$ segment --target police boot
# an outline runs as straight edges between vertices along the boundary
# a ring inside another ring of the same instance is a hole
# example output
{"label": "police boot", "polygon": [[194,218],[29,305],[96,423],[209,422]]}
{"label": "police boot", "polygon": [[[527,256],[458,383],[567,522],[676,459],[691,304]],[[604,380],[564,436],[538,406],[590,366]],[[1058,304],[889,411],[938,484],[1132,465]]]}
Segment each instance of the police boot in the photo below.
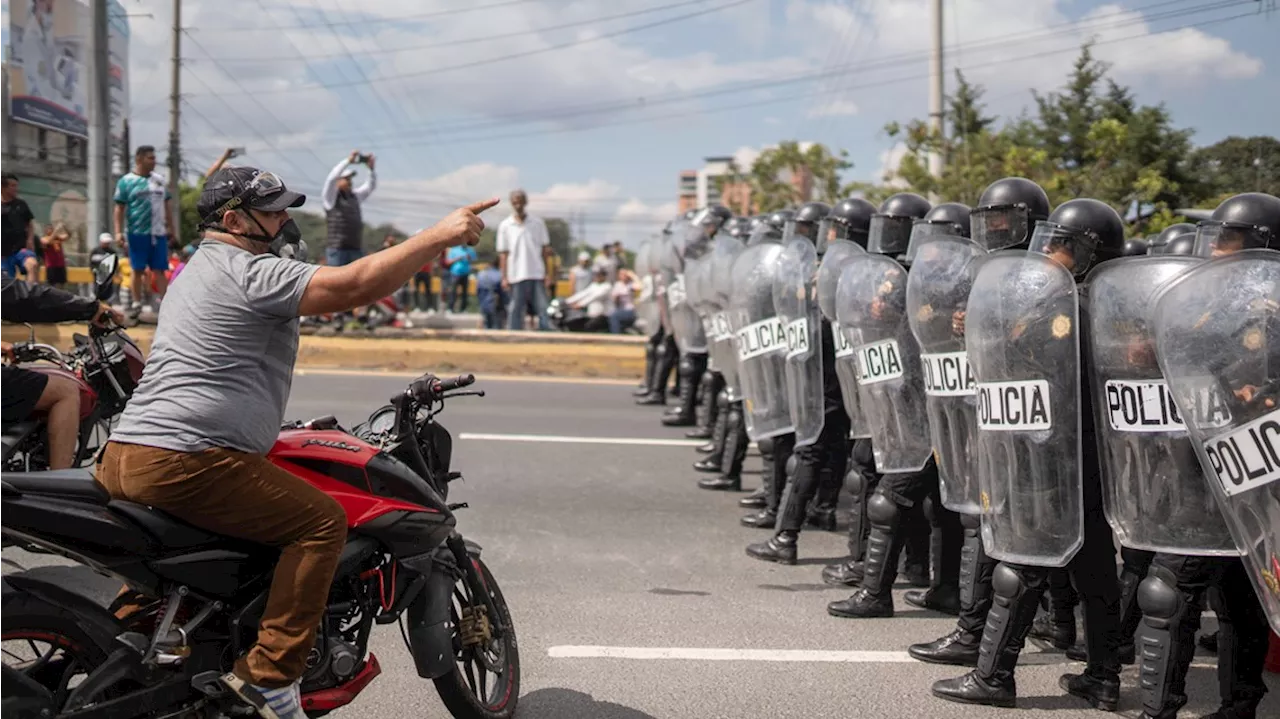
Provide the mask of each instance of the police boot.
{"label": "police boot", "polygon": [[1238,700],[1224,704],[1216,711],[1211,714],[1204,716],[1200,719],[1257,719],[1257,709],[1261,699],[1250,699],[1248,700]]}
{"label": "police boot", "polygon": [[762,476],[765,505],[760,511],[743,517],[741,522],[744,526],[763,529],[776,529],[778,514],[782,495],[785,489],[788,479],[794,471],[796,462],[792,454],[794,446],[794,435],[784,435],[774,439],[774,450],[771,456],[771,461]]}
{"label": "police boot", "polygon": [[950,633],[932,642],[913,644],[908,647],[908,654],[917,660],[929,663],[963,666],[977,666],[981,636],[957,628]]}
{"label": "police boot", "polygon": [[1036,593],[1028,586],[1026,570],[998,564],[993,572],[994,599],[980,645],[977,668],[962,677],[935,682],[932,687],[933,695],[952,702],[1014,708],[1016,703],[1015,667],[1037,609]]}
{"label": "police boot", "polygon": [[748,440],[743,424],[742,405],[738,402],[732,402],[723,413],[724,418],[725,440],[721,464],[723,471],[720,477],[700,479],[698,484],[702,489],[737,491],[741,490],[741,472],[746,453]]}
{"label": "police boot", "polygon": [[[693,467],[696,471],[705,472],[721,472],[728,438],[728,411],[717,411],[712,436],[713,451],[706,457],[694,463]],[[711,405],[718,405],[723,402],[727,402],[724,392],[720,392]]]}
{"label": "police boot", "polygon": [[724,391],[725,381],[723,375],[719,372],[708,369],[703,375],[702,379],[704,390],[703,400],[704,410],[703,422],[700,426],[686,433],[686,437],[690,439],[711,439],[716,436],[717,428],[720,424],[724,406],[727,402],[727,397]]}
{"label": "police boot", "polygon": [[819,471],[819,479],[818,490],[807,512],[805,522],[806,526],[825,531],[835,532],[838,527],[836,512],[839,496],[843,483],[843,478],[829,467],[822,467]]}
{"label": "police boot", "polygon": [[680,358],[679,371],[681,382],[680,402],[675,413],[662,417],[662,423],[667,426],[692,426],[696,423],[695,404],[701,381],[702,374],[705,369],[707,358],[705,353],[688,353]]}
{"label": "police boot", "polygon": [[821,576],[824,582],[831,585],[856,587],[862,583],[865,572],[865,565],[863,559],[851,559],[838,564],[828,565],[822,570]]}
{"label": "police boot", "polygon": [[1120,685],[1118,673],[1113,677],[1097,675],[1087,668],[1083,674],[1065,674],[1060,677],[1059,684],[1062,689],[1073,696],[1084,699],[1093,707],[1103,711],[1115,711],[1118,704]]}
{"label": "police boot", "polygon": [[1077,634],[1075,607],[1079,599],[1070,584],[1070,578],[1066,569],[1052,569],[1049,578],[1048,598],[1049,610],[1047,614],[1036,618],[1028,635],[1032,642],[1043,647],[1049,647],[1061,651],[1066,651],[1075,645]]}
{"label": "police boot", "polygon": [[715,441],[713,440],[700,445],[695,448],[695,452],[702,454],[709,454],[716,451],[717,445]]}
{"label": "police boot", "polygon": [[963,545],[963,531],[957,514],[942,507],[941,503],[930,496],[926,501],[926,512],[932,519],[934,526],[931,533],[931,570],[932,580],[928,590],[908,590],[904,598],[907,603],[917,607],[955,616],[960,610],[959,583],[959,567]]}
{"label": "police boot", "polygon": [[673,343],[664,342],[657,348],[654,375],[654,380],[648,394],[636,400],[637,405],[666,405],[667,387],[678,358],[678,352]]}
{"label": "police boot", "polygon": [[[1124,665],[1133,665],[1136,661],[1136,654],[1134,638],[1142,622],[1142,613],[1138,603],[1137,590],[1150,565],[1150,559],[1145,562],[1135,564],[1128,561],[1124,564],[1119,580],[1121,590],[1118,646],[1116,652],[1118,660]],[[1084,662],[1088,660],[1088,654],[1084,645],[1077,645],[1067,650],[1066,655],[1069,660]],[[1122,548],[1122,554],[1141,553],[1154,555],[1152,553]]]}
{"label": "police boot", "polygon": [[764,509],[767,505],[767,492],[765,488],[761,487],[742,498],[738,501],[739,506],[745,509]]}
{"label": "police boot", "polygon": [[911,509],[903,522],[904,544],[901,571],[903,577],[910,586],[918,588],[930,587],[930,569],[931,529],[921,507],[917,506]]}
{"label": "police boot", "polygon": [[1120,612],[1118,592],[1095,592],[1084,598],[1083,603],[1086,630],[1085,639],[1088,661],[1084,672],[1078,675],[1072,674],[1063,675],[1059,681],[1060,686],[1072,695],[1084,699],[1093,707],[1105,711],[1115,711],[1118,704],[1120,681],[1120,664],[1116,655],[1118,621]]}
{"label": "police boot", "polygon": [[963,535],[959,572],[959,589],[960,617],[955,631],[932,642],[913,645],[907,649],[912,657],[924,662],[970,666],[976,666],[983,627],[992,602],[991,576],[996,563],[984,553],[980,535],[980,515],[963,514],[959,517]]}
{"label": "police boot", "polygon": [[756,559],[790,565],[796,564],[797,554],[798,532],[782,530],[768,541],[749,545],[746,549],[747,554]]}
{"label": "police boot", "polygon": [[823,581],[828,584],[856,587],[861,584],[864,574],[864,566],[863,559],[866,536],[869,526],[866,517],[866,506],[871,490],[870,484],[855,460],[856,448],[851,454],[851,460],[844,478],[844,487],[851,499],[850,510],[850,525],[848,535],[849,558],[842,563],[825,566],[821,574]]}
{"label": "police boot", "polygon": [[833,616],[852,618],[888,618],[894,616],[892,589],[897,573],[897,566],[903,543],[899,531],[901,524],[901,510],[893,500],[877,491],[868,502],[867,515],[872,527],[867,542],[863,581],[859,589],[846,600],[828,603],[828,613]]}
{"label": "police boot", "polygon": [[1143,623],[1139,635],[1140,685],[1144,716],[1157,717],[1173,717],[1187,701],[1184,678],[1192,660],[1194,649],[1194,628],[1183,624],[1191,624],[1190,611],[1200,612],[1198,600],[1194,594],[1179,590],[1174,572],[1160,565],[1152,565],[1147,576],[1139,585],[1137,592],[1139,606],[1143,614]]}
{"label": "police boot", "polygon": [[648,394],[654,389],[656,382],[656,377],[658,349],[661,343],[662,334],[655,334],[649,338],[645,346],[645,368],[641,383],[633,394],[637,397],[642,397]]}

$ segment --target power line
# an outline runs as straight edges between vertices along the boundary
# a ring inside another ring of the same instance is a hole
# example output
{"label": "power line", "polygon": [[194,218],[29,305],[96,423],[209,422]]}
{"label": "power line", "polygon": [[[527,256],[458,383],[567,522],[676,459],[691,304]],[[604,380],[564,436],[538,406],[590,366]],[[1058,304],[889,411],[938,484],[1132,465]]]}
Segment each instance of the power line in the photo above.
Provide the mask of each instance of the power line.
{"label": "power line", "polygon": [[[812,82],[868,70],[910,64],[928,57],[927,53],[913,52],[887,56],[872,61],[823,70],[688,93],[669,93],[650,98],[589,103],[568,107],[559,112],[517,114],[506,119],[486,122],[474,120],[436,126],[435,132],[448,132],[455,129],[464,132],[513,124],[510,120],[548,121],[572,119],[591,115],[633,110],[703,98]],[[1110,31],[1137,24],[1143,24],[1245,4],[1253,4],[1254,0],[1229,0],[1170,12],[1150,17],[1128,17],[1118,22],[1111,18],[1102,18],[1086,23],[1065,23],[1047,28],[1042,32],[1025,35],[1012,41],[1006,38],[993,38],[948,47],[948,52],[994,50],[1003,50],[1015,45],[1035,43],[1065,35],[1074,35],[1081,31]],[[387,133],[374,133],[374,137],[398,137]],[[1064,32],[1056,28],[1069,28],[1071,32]],[[1155,5],[1173,4],[1166,0]]]}
{"label": "power line", "polygon": [[[374,78],[369,82],[381,82],[441,74],[447,72],[493,64],[509,60],[523,58],[578,46],[672,24],[696,17],[724,11],[756,0],[732,0],[729,2],[709,8],[619,30],[536,49],[452,65],[390,75],[384,75]],[[277,95],[294,94],[357,84],[345,81],[337,83],[305,85],[300,87],[273,90],[272,94]]]}
{"label": "power line", "polygon": [[[358,22],[353,21],[343,24],[351,26],[395,24],[411,21],[483,11],[530,3],[537,0],[504,0],[506,1],[479,6],[466,7],[415,14],[411,15],[376,18]],[[308,29],[316,28],[321,25],[300,24],[293,26],[279,26],[275,28],[247,27],[239,25],[207,27],[199,28],[202,32],[234,32],[238,33],[257,32],[271,32],[275,30]]]}
{"label": "power line", "polygon": [[[371,56],[442,48],[481,43],[549,32],[652,13],[686,6],[706,3],[709,0],[683,0],[679,2],[621,13],[526,30],[440,42],[432,42],[427,45],[420,43],[410,46],[368,49],[362,52],[362,56]],[[219,57],[223,62],[236,63],[250,63],[296,59],[289,56],[269,56],[241,57]],[[350,51],[341,53],[314,54],[307,57],[311,60],[336,58],[349,55]],[[333,28],[333,24],[325,23],[328,27]]]}

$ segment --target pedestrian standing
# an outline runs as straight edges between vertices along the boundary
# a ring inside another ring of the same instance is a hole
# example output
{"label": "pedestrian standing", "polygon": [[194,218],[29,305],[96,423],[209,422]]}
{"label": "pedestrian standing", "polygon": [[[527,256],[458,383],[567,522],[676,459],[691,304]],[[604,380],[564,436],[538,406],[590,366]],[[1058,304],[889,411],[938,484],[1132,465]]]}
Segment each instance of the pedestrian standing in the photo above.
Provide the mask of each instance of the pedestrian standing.
{"label": "pedestrian standing", "polygon": [[140,311],[147,270],[155,274],[154,283],[157,303],[161,301],[168,287],[163,273],[168,269],[168,239],[173,236],[174,214],[166,179],[155,171],[156,157],[154,146],[142,145],[135,152],[135,165],[133,171],[122,176],[117,183],[114,199],[115,205],[113,218],[116,242],[128,249],[132,278],[132,310],[135,315]]}
{"label": "pedestrian standing", "polygon": [[[326,214],[327,237],[326,252],[327,265],[333,267],[345,266],[363,257],[363,223],[361,206],[376,187],[375,155],[363,155],[358,151],[352,151],[350,155],[336,165],[326,178],[322,193],[322,204]],[[369,168],[369,178],[358,187],[353,187],[352,180],[357,173],[351,165],[364,164]]]}
{"label": "pedestrian standing", "polygon": [[67,281],[67,272],[64,245],[69,238],[69,234],[62,222],[48,227],[40,243],[44,250],[44,257],[46,269],[46,283],[62,289]]}
{"label": "pedestrian standing", "polygon": [[16,278],[20,273],[29,281],[34,281],[38,262],[34,250],[34,228],[32,222],[34,217],[27,203],[17,195],[19,183],[17,176],[12,173],[4,173],[0,192],[3,199],[3,272],[7,277]]}
{"label": "pedestrian standing", "polygon": [[515,190],[510,197],[514,213],[501,222],[497,230],[496,245],[503,277],[503,287],[510,290],[512,296],[508,328],[514,330],[522,329],[522,320],[526,310],[537,317],[538,328],[544,331],[549,329],[546,315],[547,293],[554,279],[547,271],[547,261],[553,253],[546,225],[541,218],[526,213],[527,195],[523,190]]}
{"label": "pedestrian standing", "polygon": [[462,312],[466,310],[468,287],[473,263],[478,259],[474,248],[467,246],[455,246],[448,250],[445,257],[445,262],[448,267],[450,283],[450,295],[447,301],[447,307],[454,312]]}

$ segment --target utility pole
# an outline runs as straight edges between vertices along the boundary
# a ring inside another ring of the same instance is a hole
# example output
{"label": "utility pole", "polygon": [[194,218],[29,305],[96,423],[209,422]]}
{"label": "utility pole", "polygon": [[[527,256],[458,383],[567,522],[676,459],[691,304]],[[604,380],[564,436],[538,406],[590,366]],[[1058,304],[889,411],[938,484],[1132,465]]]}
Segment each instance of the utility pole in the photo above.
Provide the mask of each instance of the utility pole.
{"label": "utility pole", "polygon": [[170,107],[170,125],[168,155],[169,190],[172,198],[174,216],[173,221],[174,236],[170,240],[181,246],[181,213],[179,189],[179,180],[181,168],[180,133],[180,106],[181,34],[182,30],[181,19],[182,0],[173,0],[172,55]]}
{"label": "utility pole", "polygon": [[[943,31],[943,0],[932,0],[932,18],[933,22],[931,62],[930,69],[930,89],[929,108],[930,128],[937,138],[941,138],[944,132],[943,119],[944,90]],[[928,159],[930,174],[936,178],[941,177],[943,170],[943,157],[940,149],[931,152]]]}
{"label": "utility pole", "polygon": [[108,25],[108,0],[94,0],[91,4],[90,69],[88,132],[90,149],[88,160],[87,176],[88,212],[86,232],[87,237],[96,237],[101,233],[108,230],[108,211],[110,199],[109,185],[111,176]]}

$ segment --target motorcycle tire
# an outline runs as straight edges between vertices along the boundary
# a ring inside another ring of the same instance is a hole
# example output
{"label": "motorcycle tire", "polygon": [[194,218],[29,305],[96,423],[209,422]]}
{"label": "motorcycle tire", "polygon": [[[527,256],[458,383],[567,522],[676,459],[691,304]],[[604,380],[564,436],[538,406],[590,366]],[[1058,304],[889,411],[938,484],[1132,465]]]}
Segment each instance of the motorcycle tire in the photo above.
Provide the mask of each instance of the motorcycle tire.
{"label": "motorcycle tire", "polygon": [[[104,663],[112,648],[108,637],[101,632],[89,632],[85,626],[86,622],[67,608],[24,592],[17,592],[4,602],[0,632],[6,647],[12,642],[26,642],[35,650],[37,642],[50,648],[58,647],[62,654],[60,661],[65,663],[69,660],[86,674]],[[67,696],[55,697],[54,706],[44,706],[37,708],[33,700],[22,698],[11,684],[6,681],[1,702],[5,716],[38,716],[42,710],[47,710],[50,715],[60,713]],[[6,667],[14,659],[6,648]],[[44,686],[44,682],[35,679],[36,683]]]}
{"label": "motorcycle tire", "polygon": [[[477,557],[473,557],[501,623],[507,628],[501,639],[496,640],[500,646],[500,659],[505,669],[501,691],[482,698],[473,687],[482,688],[491,684],[481,683],[485,675],[492,677],[492,672],[480,676],[471,664],[456,664],[454,672],[434,680],[438,694],[452,716],[458,719],[509,719],[514,716],[519,696],[521,672],[516,634],[509,610],[499,586],[487,566]],[[462,599],[470,595],[466,591],[466,578],[461,578],[455,586],[453,614],[455,661],[462,662],[461,626],[458,613]]]}

